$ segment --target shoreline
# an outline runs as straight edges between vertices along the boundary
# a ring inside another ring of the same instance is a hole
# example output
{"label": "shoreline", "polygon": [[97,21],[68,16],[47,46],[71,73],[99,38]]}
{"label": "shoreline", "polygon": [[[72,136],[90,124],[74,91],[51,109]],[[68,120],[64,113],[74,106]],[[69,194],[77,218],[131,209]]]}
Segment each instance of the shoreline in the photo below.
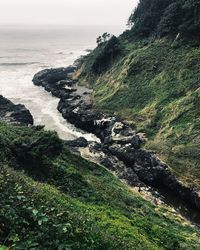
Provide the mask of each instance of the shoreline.
{"label": "shoreline", "polygon": [[[46,91],[50,92],[51,94],[60,99],[58,106],[58,110],[66,120],[80,129],[93,134],[102,141],[101,143],[87,142],[80,139],[75,140],[73,147],[67,142],[72,150],[82,152],[82,156],[86,158],[93,154],[96,158],[97,163],[101,164],[114,173],[120,179],[125,182],[131,187],[138,187],[139,191],[150,189],[150,193],[155,193],[158,197],[158,201],[161,196],[168,194],[177,200],[177,207],[183,206],[183,210],[188,206],[188,211],[191,207],[191,216],[194,211],[197,215],[195,224],[200,225],[200,197],[193,189],[186,186],[177,180],[175,176],[171,172],[169,167],[158,158],[154,152],[141,149],[141,145],[145,140],[144,134],[138,134],[119,118],[105,114],[102,112],[93,110],[93,105],[90,96],[92,91],[87,91],[80,93],[77,81],[72,80],[71,76],[76,70],[76,66],[70,66],[66,68],[48,69],[41,71],[34,76],[33,81],[35,85],[44,87]],[[187,216],[180,210],[179,212],[188,220]]]}

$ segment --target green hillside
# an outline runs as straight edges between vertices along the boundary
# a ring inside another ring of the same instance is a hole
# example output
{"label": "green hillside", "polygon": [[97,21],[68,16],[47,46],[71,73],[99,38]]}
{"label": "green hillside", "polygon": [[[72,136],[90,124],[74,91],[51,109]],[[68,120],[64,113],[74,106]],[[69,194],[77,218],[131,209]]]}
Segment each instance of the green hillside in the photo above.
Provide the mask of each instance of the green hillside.
{"label": "green hillside", "polygon": [[[129,122],[138,131],[145,132],[149,140],[145,146],[156,151],[162,159],[168,163],[179,178],[190,185],[194,186],[200,190],[200,78],[200,53],[199,38],[196,36],[200,28],[199,15],[194,14],[200,6],[196,1],[182,1],[181,11],[177,9],[176,15],[181,15],[181,17],[175,31],[170,31],[174,23],[167,22],[170,8],[174,8],[174,3],[167,7],[159,0],[151,1],[141,0],[139,6],[131,16],[129,22],[134,24],[131,30],[125,32],[119,37],[115,45],[109,46],[110,40],[98,45],[95,50],[85,57],[81,68],[78,73],[80,76],[80,83],[94,88],[94,104],[95,108],[111,113],[115,113]],[[169,33],[164,33],[164,21],[169,29]],[[146,28],[144,33],[145,25],[150,23],[154,26]],[[115,49],[116,44],[120,49],[116,55]],[[190,12],[185,11],[185,7],[190,8]],[[175,20],[172,15],[170,21]],[[181,1],[175,1],[179,5]],[[109,53],[113,55],[108,58]],[[98,67],[98,72],[94,69]],[[147,22],[148,19],[153,22]],[[173,1],[168,1],[168,4]]]}
{"label": "green hillside", "polygon": [[0,128],[0,198],[1,202],[0,217],[0,244],[14,249],[121,249],[198,249],[199,245],[200,233],[196,230],[164,208],[158,208],[131,191],[115,177],[103,167],[96,165],[70,153],[54,133],[46,132],[39,127],[33,128],[8,125],[1,123]]}
{"label": "green hillside", "polygon": [[[0,250],[22,250],[26,249],[35,250],[144,250],[152,249],[169,250],[200,250],[200,230],[173,212],[175,210],[159,205],[154,205],[132,190],[104,167],[88,161],[70,152],[65,143],[59,139],[56,133],[45,131],[41,126],[31,127],[19,125],[10,125],[0,121]],[[76,64],[81,65],[76,74],[79,78],[79,83],[94,88],[93,96],[94,108],[118,115],[128,122],[137,131],[146,133],[148,140],[143,146],[156,151],[160,157],[168,163],[180,180],[200,191],[200,47],[199,43],[200,25],[200,1],[188,0],[140,0],[138,7],[131,15],[129,19],[130,30],[125,31],[119,38],[105,33],[97,39],[98,47]]]}

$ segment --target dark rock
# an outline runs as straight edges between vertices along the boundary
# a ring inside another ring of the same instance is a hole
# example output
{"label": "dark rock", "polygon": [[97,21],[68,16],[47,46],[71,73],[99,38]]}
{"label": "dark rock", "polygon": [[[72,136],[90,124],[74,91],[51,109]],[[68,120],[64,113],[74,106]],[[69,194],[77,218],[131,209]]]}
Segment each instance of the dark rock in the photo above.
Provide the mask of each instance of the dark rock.
{"label": "dark rock", "polygon": [[74,66],[72,66],[65,68],[47,69],[41,71],[36,74],[33,79],[34,84],[37,85],[44,86],[46,83],[53,84],[56,82],[63,80],[67,80],[69,74],[74,72],[75,68]]}
{"label": "dark rock", "polygon": [[[104,158],[100,163],[116,173],[119,178],[124,179],[131,185],[137,185],[139,182],[155,188],[164,188],[170,191],[174,192],[174,194],[200,209],[200,198],[197,194],[180,183],[173,175],[170,171],[167,165],[163,163],[157,158],[153,152],[141,149],[141,143],[145,140],[143,136],[137,134],[127,125],[114,117],[107,116],[101,112],[93,111],[86,104],[82,99],[82,97],[78,98],[74,97],[69,99],[61,99],[57,109],[62,113],[63,117],[76,126],[88,132],[93,133],[100,138],[103,144],[101,147],[102,152],[104,152],[108,158]],[[120,161],[125,167],[121,168],[118,166]],[[112,157],[116,157],[114,161]]]}
{"label": "dark rock", "polygon": [[36,85],[44,87],[46,91],[50,92],[55,96],[59,98],[67,98],[71,95],[69,94],[77,90],[72,87],[75,83],[76,82],[71,79],[71,74],[74,72],[75,68],[74,66],[70,66],[66,68],[46,69],[41,71],[36,74],[33,78],[33,83]]}
{"label": "dark rock", "polygon": [[[77,127],[95,135],[101,139],[101,144],[89,146],[90,150],[96,154],[103,155],[99,161],[102,164],[112,171],[114,171],[118,177],[127,181],[131,185],[138,185],[138,183],[142,183],[151,187],[168,190],[168,192],[173,192],[175,196],[179,197],[189,204],[191,204],[200,210],[200,196],[192,189],[186,187],[176,179],[176,178],[171,172],[168,166],[158,159],[153,152],[141,149],[141,143],[145,142],[147,138],[142,134],[138,134],[125,123],[116,117],[108,115],[102,112],[92,110],[92,102],[87,102],[88,95],[79,95],[77,92],[69,90],[68,92],[64,91],[66,81],[70,79],[67,75],[68,70],[60,69],[54,69],[56,70],[45,71],[41,72],[35,76],[33,81],[42,86],[47,86],[48,90],[60,98],[58,109],[66,120],[73,124]],[[73,142],[75,146],[81,142]],[[66,85],[69,87],[70,83]]]}
{"label": "dark rock", "polygon": [[114,157],[110,155],[111,156],[107,156],[100,161],[100,165],[101,164],[107,168],[112,171],[121,179],[125,181],[126,181],[127,184],[131,186],[145,186],[145,184],[140,181],[137,175],[133,170],[134,169],[128,168],[126,167],[123,162],[119,161],[117,157]]}
{"label": "dark rock", "polygon": [[30,112],[25,106],[20,104],[16,105],[9,100],[0,95],[0,120],[5,122],[17,124],[32,125],[33,125],[33,118]]}
{"label": "dark rock", "polygon": [[99,155],[99,164],[103,165],[104,166],[108,169],[115,173],[119,178],[124,180],[128,184],[132,186],[145,186],[145,184],[140,181],[137,175],[132,168],[127,168],[125,164],[116,157],[106,150],[104,152],[102,144],[93,142],[89,144],[89,151],[96,155]]}
{"label": "dark rock", "polygon": [[80,137],[74,140],[69,141],[65,141],[66,144],[70,147],[79,147],[77,148],[82,147],[87,147],[89,144],[87,140],[83,137]]}

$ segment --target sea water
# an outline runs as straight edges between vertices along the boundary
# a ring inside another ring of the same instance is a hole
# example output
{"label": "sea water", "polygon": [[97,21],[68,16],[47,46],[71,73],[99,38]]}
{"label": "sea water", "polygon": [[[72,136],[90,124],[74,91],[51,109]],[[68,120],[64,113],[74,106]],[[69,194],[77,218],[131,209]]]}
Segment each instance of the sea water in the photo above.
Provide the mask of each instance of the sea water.
{"label": "sea water", "polygon": [[94,136],[77,129],[72,125],[65,121],[61,115],[57,110],[58,99],[54,97],[42,88],[33,85],[32,80],[34,74],[43,69],[57,67],[65,67],[74,63],[72,62],[81,55],[88,53],[87,50],[93,49],[95,47],[96,37],[107,31],[116,35],[120,33],[120,27],[91,27],[63,26],[0,26],[0,94],[17,104],[24,104],[30,111],[33,116],[35,125],[45,125],[45,129],[56,131],[62,139],[70,140],[80,136],[83,136],[89,140],[95,140]]}

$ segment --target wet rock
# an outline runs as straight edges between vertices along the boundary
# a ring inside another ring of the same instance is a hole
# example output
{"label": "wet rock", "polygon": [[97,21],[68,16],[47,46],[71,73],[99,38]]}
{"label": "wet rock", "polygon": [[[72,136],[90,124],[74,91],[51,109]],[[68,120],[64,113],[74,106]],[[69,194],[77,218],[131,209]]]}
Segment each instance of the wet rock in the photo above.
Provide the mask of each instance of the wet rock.
{"label": "wet rock", "polygon": [[71,93],[77,90],[73,88],[74,83],[76,82],[71,79],[71,74],[75,71],[75,67],[74,66],[70,66],[66,68],[46,69],[41,71],[34,75],[33,80],[32,80],[35,85],[44,87],[46,91],[50,92],[55,96],[59,98],[68,98],[70,94]]}
{"label": "wet rock", "polygon": [[[173,193],[188,203],[200,209],[200,197],[196,192],[180,183],[172,173],[167,165],[160,161],[153,152],[141,149],[141,144],[146,141],[145,135],[140,133],[138,134],[133,130],[124,122],[117,117],[108,115],[102,112],[93,110],[92,102],[87,99],[89,95],[79,95],[75,90],[66,92],[62,90],[67,87],[63,81],[70,81],[70,77],[67,74],[67,72],[63,75],[61,68],[60,69],[55,70],[55,78],[53,75],[53,71],[47,72],[45,71],[36,76],[34,82],[38,83],[42,86],[47,86],[49,91],[60,98],[58,109],[65,119],[77,127],[95,135],[101,140],[101,144],[91,147],[89,149],[99,156],[99,163],[102,164],[112,171],[115,172],[118,177],[127,181],[131,185],[137,185],[139,183],[160,189],[165,189]],[[73,82],[67,84],[68,88],[73,86]],[[59,75],[58,71],[61,71],[61,75]],[[49,82],[45,85],[43,82]]]}
{"label": "wet rock", "polygon": [[59,81],[63,80],[67,80],[69,74],[74,72],[75,68],[74,66],[70,66],[66,68],[47,69],[41,71],[34,75],[33,82],[35,85],[44,86],[48,83],[49,84],[53,84]]}
{"label": "wet rock", "polygon": [[66,144],[70,147],[79,147],[77,148],[83,147],[87,147],[89,144],[87,140],[83,137],[80,137],[74,140],[69,141],[65,141]]}
{"label": "wet rock", "polygon": [[8,123],[19,124],[29,125],[33,125],[33,118],[29,110],[23,105],[19,104],[17,105],[11,102],[11,101],[0,95],[0,121],[3,121]]}
{"label": "wet rock", "polygon": [[94,143],[90,143],[89,147],[90,151],[96,155],[99,155],[98,163],[104,166],[108,169],[115,173],[119,178],[123,180],[128,184],[132,186],[145,186],[145,184],[140,181],[137,175],[134,171],[133,169],[129,168],[121,161],[115,156],[103,148],[102,144],[92,142]]}
{"label": "wet rock", "polygon": [[[91,110],[91,107],[86,105],[86,104],[82,99],[82,97],[77,98],[74,95],[73,98],[61,100],[58,106],[59,111],[62,113],[63,117],[76,126],[86,131],[94,134],[101,139],[102,143],[101,149],[106,156],[99,162],[109,169],[116,173],[119,178],[126,180],[129,185],[138,185],[139,182],[155,188],[164,188],[191,204],[200,209],[200,197],[194,192],[180,183],[170,171],[167,165],[163,163],[157,158],[153,152],[141,149],[141,145],[146,139],[143,134],[137,134],[126,124],[115,117],[110,117],[105,114]],[[123,167],[121,167],[123,162]]]}

